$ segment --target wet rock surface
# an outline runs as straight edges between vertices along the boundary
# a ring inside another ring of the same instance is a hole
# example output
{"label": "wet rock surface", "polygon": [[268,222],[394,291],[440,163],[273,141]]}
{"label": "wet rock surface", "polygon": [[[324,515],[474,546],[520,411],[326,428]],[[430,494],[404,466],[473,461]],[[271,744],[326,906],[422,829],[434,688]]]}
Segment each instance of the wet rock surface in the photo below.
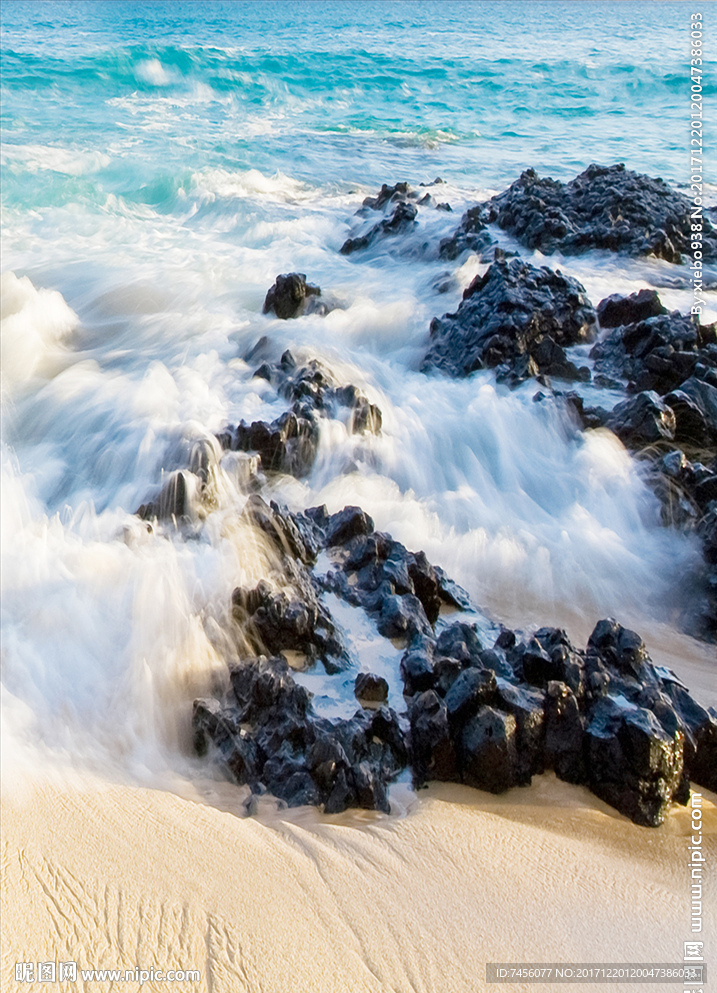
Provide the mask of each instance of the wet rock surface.
{"label": "wet rock surface", "polygon": [[339,384],[331,373],[316,359],[299,366],[290,351],[286,351],[278,364],[263,363],[254,374],[269,381],[292,406],[272,422],[258,421],[231,426],[219,435],[221,445],[225,450],[257,453],[260,458],[260,468],[267,472],[281,472],[300,477],[307,475],[314,464],[319,444],[321,418],[343,418],[351,434],[379,433],[382,425],[381,411],[356,386]]}
{"label": "wet rock surface", "polygon": [[[417,785],[435,778],[461,782],[497,793],[531,782],[531,777],[551,768],[563,780],[585,786],[637,823],[654,827],[663,821],[672,802],[686,803],[689,793],[689,778],[710,789],[716,774],[707,766],[717,740],[717,712],[688,704],[692,698],[670,671],[655,669],[639,636],[610,619],[598,623],[585,650],[576,649],[560,629],[545,628],[506,649],[497,644],[488,651],[465,641],[465,625],[442,631],[443,648],[432,642],[409,646],[402,664],[411,722],[412,768]],[[447,689],[443,679],[449,658],[458,672]],[[507,675],[496,675],[496,660]]]}
{"label": "wet rock surface", "polygon": [[495,239],[491,235],[484,217],[483,205],[478,205],[467,210],[463,216],[459,226],[451,237],[442,240],[439,246],[439,257],[448,260],[456,260],[465,252],[473,252],[482,259],[495,243]]}
{"label": "wet rock surface", "polygon": [[321,288],[306,282],[306,274],[296,273],[278,275],[275,282],[266,294],[262,312],[266,314],[272,312],[280,319],[291,319],[310,313],[325,314],[328,310],[326,304],[319,300],[321,293]]}
{"label": "wet rock surface", "polygon": [[498,372],[519,380],[538,374],[570,379],[590,379],[588,368],[577,368],[567,357],[564,348],[594,339],[596,315],[580,283],[546,267],[537,268],[519,259],[494,262],[483,275],[476,277],[465,291],[457,312],[431,321],[431,340],[423,365],[424,370],[437,368],[454,376],[465,376],[478,369],[497,368]]}
{"label": "wet rock surface", "polygon": [[[357,212],[357,216],[370,219],[374,213],[383,213],[382,219],[374,222],[361,234],[346,239],[339,251],[345,256],[366,249],[379,240],[409,232],[415,228],[420,208],[451,211],[449,203],[439,201],[429,193],[413,189],[405,182],[398,182],[393,186],[383,185],[377,196],[365,198],[362,206]],[[442,181],[438,178],[429,186],[433,187],[442,185]]]}
{"label": "wet rock surface", "polygon": [[232,472],[244,493],[260,488],[266,474],[285,473],[301,479],[310,473],[317,455],[322,419],[341,419],[351,435],[379,434],[382,426],[381,408],[369,401],[362,391],[352,384],[340,384],[331,372],[315,358],[300,364],[287,349],[276,364],[265,362],[256,369],[255,375],[270,382],[280,396],[290,403],[290,408],[272,421],[257,421],[230,426],[215,437],[202,438],[194,442],[183,467],[163,474],[164,480],[159,492],[136,510],[137,516],[147,521],[173,522],[176,526],[187,525],[204,516],[215,504],[215,473],[224,453],[233,452],[239,461],[225,468]]}
{"label": "wet rock surface", "polygon": [[[254,497],[248,511],[285,553],[280,589],[264,581],[252,589],[236,588],[232,597],[233,617],[251,643],[267,651],[230,666],[230,690],[223,698],[195,700],[192,723],[195,751],[211,756],[237,784],[248,784],[255,794],[268,792],[289,805],[314,804],[331,814],[352,807],[389,811],[388,785],[408,766],[417,787],[433,780],[459,782],[496,793],[530,783],[533,776],[552,768],[560,779],[585,786],[638,824],[654,827],[663,821],[672,803],[687,803],[690,780],[711,789],[717,788],[717,711],[701,707],[671,671],[653,666],[641,637],[610,618],[598,622],[584,650],[574,647],[563,630],[546,627],[524,636],[504,628],[489,644],[474,624],[464,620],[449,622],[439,616],[441,605],[456,602],[446,591],[447,582],[421,553],[411,553],[387,534],[375,531],[371,518],[356,506],[331,515],[321,506],[296,515]],[[314,712],[311,694],[297,681],[282,651],[302,652],[310,665],[320,660],[331,674],[349,663],[338,630],[321,597],[328,589],[372,616],[380,632],[405,644],[399,668],[406,713],[398,714],[386,704],[391,689],[386,679],[365,671],[357,675],[353,689],[362,706],[350,717],[331,721]],[[323,551],[333,563],[324,577],[315,576],[308,567]]]}
{"label": "wet rock surface", "polygon": [[[683,195],[674,191],[664,181],[630,171],[620,164],[605,167],[593,164],[569,183],[539,177],[533,168],[526,170],[507,190],[488,201],[477,214],[483,224],[495,223],[531,250],[538,249],[545,253],[577,254],[592,249],[601,249],[636,256],[650,256],[681,264],[690,253],[692,203]],[[704,217],[703,256],[705,261],[717,260],[717,235],[709,219]]]}
{"label": "wet rock surface", "polygon": [[[632,392],[653,390],[662,395],[676,388],[685,381],[692,377],[717,387],[717,336],[714,325],[703,326],[693,322],[690,317],[676,311],[670,314],[666,312],[618,326],[592,348],[591,356],[595,361],[595,372],[626,382],[628,389]],[[628,298],[614,296],[609,299],[615,302],[615,309]],[[598,303],[598,315],[604,302]]]}
{"label": "wet rock surface", "polygon": [[684,625],[698,637],[714,640],[717,636],[717,568],[714,551],[714,514],[717,509],[717,326],[704,325],[678,312],[667,313],[655,291],[643,290],[628,297],[615,294],[598,303],[597,313],[607,332],[591,349],[595,383],[627,395],[610,410],[589,405],[575,392],[539,391],[533,399],[540,401],[551,399],[560,404],[581,428],[609,428],[639,458],[642,473],[661,501],[663,524],[694,532],[702,544],[705,561],[705,574],[701,592],[696,594],[693,612],[684,618]]}

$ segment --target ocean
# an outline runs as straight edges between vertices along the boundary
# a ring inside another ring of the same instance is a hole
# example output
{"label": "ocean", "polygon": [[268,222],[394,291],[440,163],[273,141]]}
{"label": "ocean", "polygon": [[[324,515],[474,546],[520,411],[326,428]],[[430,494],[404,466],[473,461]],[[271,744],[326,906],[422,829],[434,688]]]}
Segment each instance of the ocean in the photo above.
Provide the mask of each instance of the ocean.
{"label": "ocean", "polygon": [[[567,181],[592,163],[619,163],[688,190],[689,5],[639,2],[263,2],[59,2],[4,0],[2,8],[2,477],[3,757],[7,776],[89,769],[130,782],[180,785],[207,772],[190,750],[191,700],[209,691],[232,651],[230,603],[232,588],[261,579],[262,558],[237,522],[247,496],[229,463],[218,466],[216,503],[191,529],[147,528],[134,513],[186,459],[194,443],[244,419],[273,419],[287,406],[246,356],[264,335],[273,350],[321,360],[342,382],[356,384],[384,414],[379,437],[352,435],[338,419],[324,422],[316,463],[307,478],[273,477],[262,492],[295,510],[325,503],[331,512],[356,503],[409,549],[421,549],[471,594],[480,624],[563,624],[582,643],[599,617],[616,616],[641,632],[656,658],[708,660],[711,649],[684,635],[678,623],[703,564],[695,536],[662,527],[658,502],[639,466],[609,433],[571,431],[558,410],[533,402],[534,381],[510,392],[488,369],[461,381],[419,371],[432,318],[457,308],[463,289],[484,266],[473,256],[449,264],[435,251],[468,207],[504,189],[526,168]],[[555,265],[582,281],[592,302],[651,285],[669,309],[689,310],[692,293],[683,268],[595,252],[557,260],[519,249],[530,261]],[[338,250],[356,226],[355,211],[385,183],[430,184],[437,176],[450,210],[423,215],[416,233],[346,257]],[[324,714],[339,714],[351,707],[353,675],[362,667],[384,672],[400,707],[399,649],[336,600],[353,658],[349,675],[302,674]],[[333,312],[284,322],[261,312],[265,295],[278,273],[300,271],[340,305]],[[706,128],[704,161],[715,165],[714,128]],[[707,171],[706,196],[717,201],[714,172]],[[714,100],[715,84],[706,77],[703,98]],[[717,318],[714,294],[702,320]]]}

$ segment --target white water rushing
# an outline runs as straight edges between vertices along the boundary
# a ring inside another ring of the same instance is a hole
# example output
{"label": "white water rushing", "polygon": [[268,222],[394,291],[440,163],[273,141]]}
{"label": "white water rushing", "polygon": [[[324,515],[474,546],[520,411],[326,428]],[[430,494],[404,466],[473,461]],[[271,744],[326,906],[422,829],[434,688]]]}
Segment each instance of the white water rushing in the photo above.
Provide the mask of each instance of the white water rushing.
{"label": "white water rushing", "polygon": [[[245,498],[228,458],[217,469],[217,505],[189,538],[168,528],[150,534],[132,512],[159,488],[163,472],[187,464],[191,443],[243,418],[274,418],[286,405],[242,357],[265,334],[276,358],[288,346],[299,357],[320,357],[341,381],[359,385],[384,412],[380,437],[351,437],[342,422],[325,421],[317,463],[308,479],[279,478],[268,492],[295,509],[326,502],[330,511],[356,503],[409,548],[424,550],[498,619],[516,624],[565,623],[582,638],[602,615],[628,617],[648,639],[656,620],[667,621],[684,605],[690,577],[700,569],[699,549],[691,539],[659,526],[659,506],[623,447],[609,432],[579,433],[553,406],[533,402],[534,383],[510,394],[486,371],[461,382],[417,372],[431,316],[453,309],[479,264],[472,258],[460,269],[451,292],[435,293],[446,264],[421,254],[419,241],[390,255],[384,247],[357,261],[336,252],[365,190],[312,189],[285,177],[214,172],[193,176],[183,225],[146,206],[125,206],[122,224],[75,225],[51,266],[37,267],[32,223],[12,234],[19,273],[3,274],[3,628],[4,758],[10,770],[72,764],[152,782],[199,773],[189,749],[189,715],[193,697],[210,690],[230,648],[228,606],[233,586],[260,578],[270,554],[236,522]],[[329,314],[284,322],[261,314],[262,298],[277,272],[303,270],[343,306]],[[596,255],[562,265],[583,280],[594,303],[609,291],[631,291],[661,278],[661,263],[616,262]],[[355,668],[396,669],[400,653],[349,610],[339,614],[355,651]],[[431,239],[455,226],[461,206],[482,192],[448,187],[441,193],[458,208],[453,215],[436,214]],[[330,681],[309,673],[307,683],[320,694],[349,698],[351,678],[332,690]],[[98,250],[86,264],[72,263],[75,256],[88,239]],[[668,305],[685,305],[686,290],[662,291]]]}
{"label": "white water rushing", "polygon": [[[194,445],[242,419],[273,419],[287,406],[245,357],[263,335],[273,360],[289,347],[299,359],[320,358],[341,382],[358,385],[384,413],[381,436],[351,436],[341,421],[324,421],[318,458],[308,479],[271,479],[264,494],[297,509],[326,502],[330,511],[359,503],[381,528],[445,569],[492,619],[517,627],[561,623],[581,645],[599,617],[614,615],[643,634],[656,660],[707,672],[714,650],[682,635],[678,623],[703,566],[695,540],[660,526],[657,501],[621,444],[607,432],[580,433],[551,403],[534,403],[535,382],[509,393],[486,371],[461,381],[419,373],[431,318],[456,309],[462,290],[482,267],[474,256],[458,266],[435,259],[439,239],[453,232],[465,208],[507,187],[526,166],[567,181],[593,161],[620,162],[684,189],[688,174],[681,132],[688,101],[685,55],[690,19],[683,4],[663,3],[657,21],[649,4],[502,2],[321,3],[98,3],[6,0],[3,11],[2,540],[2,753],[5,781],[75,768],[178,789],[208,772],[190,751],[191,700],[216,689],[239,648],[229,611],[232,588],[269,574],[273,554],[238,520],[246,498],[236,460],[225,454],[214,473],[215,504],[182,533],[163,526],[150,533],[133,511],[157,494],[165,474],[187,465]],[[606,295],[656,285],[665,306],[687,310],[691,302],[686,268],[595,253],[571,260],[520,251],[531,262],[559,267],[581,281],[594,305]],[[430,192],[453,212],[422,210],[415,233],[345,258],[338,250],[358,222],[353,213],[382,182],[429,183],[439,174],[447,181]],[[391,702],[402,707],[397,670],[400,653],[363,614],[331,601],[353,654],[353,669],[341,678],[302,673],[324,714],[347,711],[355,671],[371,668],[393,679]],[[264,296],[278,273],[302,271],[339,307],[328,314],[283,322],[261,313]],[[585,396],[606,406],[620,398],[581,385]],[[713,301],[702,320],[717,318]]]}

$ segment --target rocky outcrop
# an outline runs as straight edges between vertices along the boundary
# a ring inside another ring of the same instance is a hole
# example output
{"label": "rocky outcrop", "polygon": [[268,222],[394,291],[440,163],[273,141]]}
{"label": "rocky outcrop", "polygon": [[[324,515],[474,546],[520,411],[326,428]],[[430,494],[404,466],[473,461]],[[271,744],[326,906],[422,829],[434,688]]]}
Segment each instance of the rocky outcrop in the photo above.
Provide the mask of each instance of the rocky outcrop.
{"label": "rocky outcrop", "polygon": [[266,294],[262,312],[266,314],[272,312],[280,319],[289,319],[312,313],[325,314],[329,309],[324,302],[318,299],[321,295],[321,289],[317,286],[307,283],[305,274],[296,273],[278,275],[275,282]]}
{"label": "rocky outcrop", "polygon": [[330,372],[315,359],[299,367],[290,351],[286,351],[275,365],[264,363],[256,371],[254,375],[268,380],[291,405],[290,409],[271,422],[257,421],[230,426],[218,436],[223,449],[234,451],[252,452],[259,456],[261,469],[265,472],[280,472],[302,477],[309,473],[315,461],[319,443],[321,418],[336,418],[343,415],[351,434],[380,433],[383,418],[380,409],[369,401],[364,394],[353,385],[340,386]]}
{"label": "rocky outcrop", "polygon": [[441,240],[439,247],[439,257],[448,260],[456,260],[465,252],[472,252],[483,258],[495,243],[493,238],[484,219],[484,209],[482,204],[468,209],[462,219],[459,226],[451,237]]}
{"label": "rocky outcrop", "polygon": [[628,296],[614,294],[602,300],[597,306],[597,317],[602,328],[609,328],[638,323],[651,317],[660,316],[667,313],[666,309],[661,303],[656,290],[643,289]]}
{"label": "rocky outcrop", "polygon": [[[653,666],[641,637],[609,618],[597,624],[584,651],[574,647],[563,630],[545,627],[521,638],[505,628],[487,645],[473,623],[439,623],[440,603],[458,604],[446,581],[421,552],[411,553],[385,533],[375,531],[370,517],[354,506],[330,516],[323,507],[295,515],[253,497],[250,512],[285,553],[281,589],[263,581],[255,589],[235,589],[232,600],[233,615],[251,644],[276,654],[247,658],[230,668],[231,691],[220,700],[196,700],[193,713],[194,748],[201,754],[211,753],[234,781],[259,793],[267,791],[290,805],[313,804],[334,813],[352,806],[388,811],[388,785],[408,763],[417,787],[432,780],[453,781],[497,793],[522,785],[549,768],[566,781],[583,785],[640,825],[661,824],[673,802],[687,803],[690,779],[712,790],[717,786],[717,712],[699,706],[671,671]],[[406,642],[399,670],[407,712],[404,718],[386,706],[390,688],[387,679],[363,672],[355,678],[355,694],[363,706],[350,718],[330,721],[315,714],[309,692],[297,682],[281,651],[304,652],[309,663],[342,656],[337,630],[320,596],[325,588],[336,592],[350,603],[369,612],[383,635]],[[324,578],[313,576],[308,567],[322,550],[333,564]]]}
{"label": "rocky outcrop", "polygon": [[571,379],[590,379],[589,369],[576,367],[567,357],[565,347],[592,340],[595,334],[596,315],[580,283],[546,267],[537,268],[518,259],[494,262],[483,276],[477,276],[465,291],[457,312],[431,321],[429,348],[423,363],[424,370],[436,368],[455,376],[465,376],[478,369],[495,367],[500,375],[520,380],[536,374]]}
{"label": "rocky outcrop", "polygon": [[[544,253],[576,254],[591,249],[601,249],[636,256],[650,256],[681,264],[690,253],[691,231],[691,202],[684,196],[674,191],[661,179],[656,179],[628,170],[621,164],[606,167],[593,164],[569,183],[539,177],[534,169],[528,169],[505,191],[485,203],[478,213],[481,224],[495,223],[531,250],[537,249]],[[717,259],[717,234],[706,216],[703,221],[702,251],[705,262]]]}
{"label": "rocky outcrop", "polygon": [[[382,219],[371,224],[362,233],[347,239],[340,249],[341,254],[349,255],[357,251],[366,249],[380,239],[407,233],[415,228],[420,207],[451,211],[449,203],[435,201],[429,192],[423,193],[412,189],[407,182],[400,182],[391,187],[384,183],[376,197],[368,197],[364,199],[362,207],[357,211],[357,215],[363,218],[369,218],[376,212],[383,213]],[[442,181],[437,178],[431,186],[440,185]]]}
{"label": "rocky outcrop", "polygon": [[466,639],[466,624],[443,630],[439,640],[410,645],[402,663],[411,724],[411,763],[417,784],[434,779],[462,782],[497,793],[531,781],[532,776],[551,768],[565,781],[583,784],[637,823],[652,827],[662,822],[672,802],[687,802],[690,776],[708,788],[715,786],[715,772],[705,766],[717,744],[717,712],[688,704],[689,695],[670,671],[655,669],[639,636],[609,619],[598,623],[585,650],[576,650],[562,630],[545,627],[521,643],[505,631],[490,650],[482,647],[475,634]]}
{"label": "rocky outcrop", "polygon": [[656,292],[645,290],[626,298],[615,294],[599,303],[597,310],[602,325],[614,328],[590,350],[595,363],[595,381],[608,378],[613,388],[625,387],[629,398],[617,404],[611,412],[585,408],[580,398],[572,400],[577,417],[585,427],[605,426],[614,431],[629,448],[639,453],[645,474],[662,503],[664,524],[695,531],[702,542],[707,568],[705,593],[697,607],[701,618],[687,620],[696,634],[713,639],[717,634],[717,569],[712,559],[710,522],[717,498],[717,326],[700,324],[679,312],[666,313]]}
{"label": "rocky outcrop", "polygon": [[[693,322],[690,317],[676,312],[662,313],[614,326],[614,330],[596,344],[591,351],[596,373],[627,382],[629,392],[654,391],[662,395],[678,387],[691,376],[717,387],[717,333],[714,325],[703,326]],[[629,316],[630,310],[634,314],[637,308],[631,307],[632,299],[615,295],[598,304],[598,316],[607,309],[608,315]],[[662,307],[656,294],[650,295],[655,304]]]}
{"label": "rocky outcrop", "polygon": [[331,722],[312,713],[310,693],[296,683],[284,657],[247,659],[230,670],[231,691],[223,701],[196,699],[192,719],[195,751],[201,755],[211,752],[238,785],[249,785],[254,793],[270,792],[290,806],[307,804],[323,806],[325,813],[337,813],[351,806],[388,811],[387,785],[405,766],[407,757],[403,730],[395,713],[385,706],[373,711],[360,708],[352,718]]}

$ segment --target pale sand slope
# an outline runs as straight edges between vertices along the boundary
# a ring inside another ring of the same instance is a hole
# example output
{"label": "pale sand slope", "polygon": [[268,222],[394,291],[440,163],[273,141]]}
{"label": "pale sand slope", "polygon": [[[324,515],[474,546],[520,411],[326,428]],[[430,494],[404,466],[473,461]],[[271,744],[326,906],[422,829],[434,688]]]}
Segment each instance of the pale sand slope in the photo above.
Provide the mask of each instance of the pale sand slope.
{"label": "pale sand slope", "polygon": [[[218,786],[214,807],[155,790],[94,784],[82,789],[45,787],[6,802],[3,817],[2,990],[14,990],[13,968],[15,961],[78,960],[83,965],[201,969],[200,985],[145,983],[142,990],[199,989],[219,993],[339,993],[483,990],[486,961],[591,962],[680,961],[689,930],[688,813],[676,807],[665,826],[656,830],[638,828],[584,791],[545,775],[528,788],[497,797],[459,787],[436,785],[423,793],[404,817],[360,813],[327,819],[313,811],[290,812],[270,820],[244,819],[218,809],[226,795]],[[713,865],[717,855],[717,797],[704,793],[705,849]],[[668,990],[675,986],[526,986],[518,983],[491,990]],[[704,940],[717,933],[714,869],[706,875]],[[137,983],[86,983],[23,987],[27,989],[137,990]]]}

